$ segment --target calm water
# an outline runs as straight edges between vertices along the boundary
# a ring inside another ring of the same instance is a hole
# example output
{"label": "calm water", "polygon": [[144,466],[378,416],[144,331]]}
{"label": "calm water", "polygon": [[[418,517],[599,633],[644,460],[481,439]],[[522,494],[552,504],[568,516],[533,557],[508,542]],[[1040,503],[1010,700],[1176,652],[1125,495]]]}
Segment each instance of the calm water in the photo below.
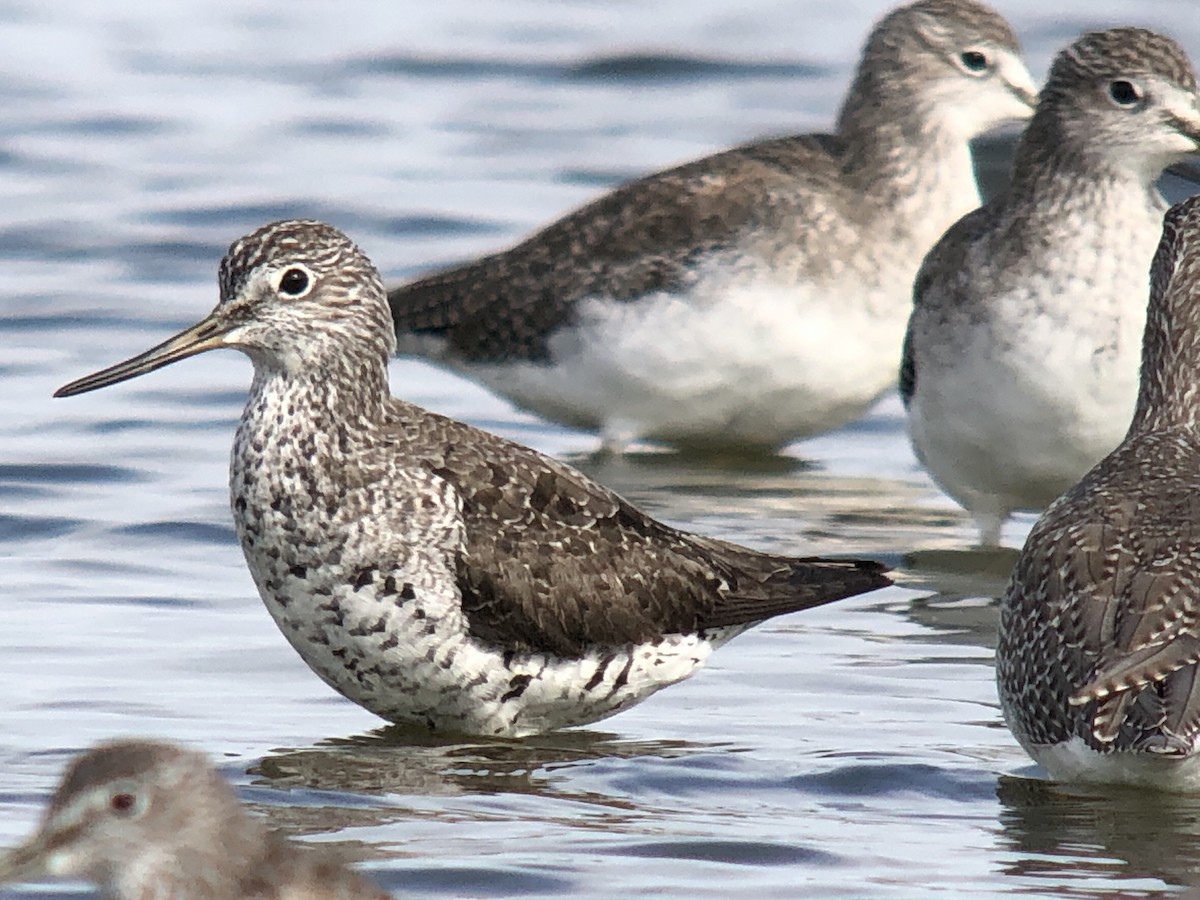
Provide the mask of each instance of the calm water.
{"label": "calm water", "polygon": [[[260,605],[236,543],[226,499],[227,453],[251,369],[237,354],[210,354],[125,386],[70,401],[49,400],[56,385],[144,348],[200,317],[215,302],[215,266],[229,241],[270,218],[320,216],[351,232],[391,280],[502,245],[617,180],[760,134],[828,126],[868,25],[885,4],[820,0],[367,3],[241,2],[0,2],[0,253],[4,268],[0,313],[0,845],[28,831],[69,754],[115,733],[183,739],[217,756],[248,802],[293,834],[343,844],[397,893],[449,896],[842,896],[1155,894],[1200,880],[1200,801],[1059,789],[1037,780],[1000,721],[992,679],[995,602],[1014,555],[965,552],[974,532],[914,465],[894,399],[857,426],[792,449],[794,458],[766,471],[719,471],[652,454],[594,467],[583,457],[594,441],[518,414],[478,389],[415,362],[392,367],[398,394],[580,463],[654,514],[685,527],[778,551],[877,556],[900,568],[904,586],[763,626],[722,651],[702,675],[595,729],[518,742],[440,743],[396,732],[324,687],[289,649]],[[1190,0],[1032,2],[1004,3],[1040,76],[1053,52],[1085,27],[1136,22],[1170,30],[1200,57],[1200,26]],[[35,896],[79,894],[70,887],[30,889]],[[1009,529],[1013,546],[1030,526],[1028,518]]]}

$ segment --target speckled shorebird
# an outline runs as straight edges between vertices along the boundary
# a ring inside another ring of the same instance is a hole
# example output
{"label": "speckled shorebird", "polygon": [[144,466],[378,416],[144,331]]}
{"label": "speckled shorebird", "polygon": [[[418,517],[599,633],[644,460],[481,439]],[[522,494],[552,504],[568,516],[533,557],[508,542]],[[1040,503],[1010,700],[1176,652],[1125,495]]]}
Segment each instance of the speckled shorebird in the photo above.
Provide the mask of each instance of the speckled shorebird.
{"label": "speckled shorebird", "polygon": [[861,593],[890,583],[875,562],[783,558],[680,532],[650,518],[577,471],[530,449],[391,398],[386,365],[395,343],[382,282],[369,260],[341,232],[315,221],[286,221],[267,226],[234,243],[220,266],[220,302],[207,319],[143,354],[62,388],[56,396],[81,393],[133,377],[204,350],[232,346],[251,357],[256,372],[232,451],[231,496],[238,535],[260,594],[282,630],[308,664],[335,689],[386,719],[445,731],[518,735],[596,721],[690,675],[716,647],[763,619]]}
{"label": "speckled shorebird", "polygon": [[1134,27],[1085,34],[1056,57],[1032,122],[1018,144],[1008,191],[954,225],[928,255],[918,275],[900,379],[914,451],[938,484],[976,518],[984,545],[998,544],[1003,523],[1014,510],[1041,510],[1121,441],[1137,396],[1138,352],[1145,316],[1146,276],[1167,206],[1154,184],[1164,168],[1200,147],[1200,119],[1193,70],[1184,51],[1171,39]]}
{"label": "speckled shorebird", "polygon": [[1138,783],[1200,789],[1200,533],[1196,526],[1200,518],[1200,198],[1193,198],[1169,211],[1153,266],[1139,393],[1133,421],[1123,442],[1043,514],[1026,542],[1002,605],[996,671],[1005,718],[1021,744],[1055,779]]}
{"label": "speckled shorebird", "polygon": [[142,741],[122,741],[99,745],[76,759],[66,772],[34,837],[0,857],[0,884],[49,877],[91,880],[108,900],[239,900],[387,900],[389,895],[360,877],[322,849],[291,844],[244,811],[231,789],[201,754],[168,744]]}
{"label": "speckled shorebird", "polygon": [[625,184],[505,251],[395,289],[389,295],[401,353],[424,357],[479,381],[517,405],[555,421],[601,433],[606,449],[619,450],[637,438],[695,447],[730,446],[772,451],[799,437],[833,429],[859,416],[893,384],[910,303],[909,289],[921,258],[950,224],[980,203],[968,141],[1000,123],[1030,116],[1036,90],[1009,25],[993,11],[970,0],[924,0],[891,11],[871,32],[833,135],[800,135],[748,144]]}

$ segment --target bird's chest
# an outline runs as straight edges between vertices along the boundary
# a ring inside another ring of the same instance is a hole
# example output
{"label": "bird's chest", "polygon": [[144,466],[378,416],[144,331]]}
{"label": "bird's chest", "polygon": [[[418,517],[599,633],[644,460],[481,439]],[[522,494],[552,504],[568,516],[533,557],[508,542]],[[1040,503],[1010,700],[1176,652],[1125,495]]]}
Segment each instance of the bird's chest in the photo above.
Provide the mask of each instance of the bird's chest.
{"label": "bird's chest", "polygon": [[255,580],[276,579],[289,571],[333,569],[339,566],[338,545],[344,542],[342,523],[347,491],[331,471],[326,458],[327,452],[315,438],[267,433],[253,427],[242,427],[236,435],[231,458],[230,481],[231,504],[240,542]]}
{"label": "bird's chest", "polygon": [[1112,189],[1081,198],[1076,206],[1068,204],[1051,223],[1041,215],[1025,233],[1015,224],[1007,237],[1019,237],[1020,259],[980,246],[976,259],[996,299],[988,307],[1009,331],[1062,347],[1072,342],[1109,357],[1131,351],[1138,356],[1149,287],[1147,273],[1160,237],[1164,207],[1156,193]]}
{"label": "bird's chest", "polygon": [[1097,416],[1114,420],[1105,430],[1104,444],[1120,437],[1136,396],[1141,343],[1148,292],[1147,272],[1161,231],[1161,212],[1151,198],[1117,197],[1106,197],[1089,216],[1072,213],[1051,236],[1030,243],[1028,255],[1005,270],[984,270],[995,279],[994,295],[986,307],[991,327],[979,335],[987,341],[976,349],[979,354],[995,358],[1016,383],[1027,385],[1027,392],[1044,396],[1054,418],[1060,416],[1064,405],[1070,410],[1093,409]]}
{"label": "bird's chest", "polygon": [[265,483],[245,468],[233,481],[237,526],[245,557],[264,605],[287,640],[316,674],[341,694],[388,718],[424,723],[428,717],[409,716],[410,708],[437,710],[439,701],[427,688],[464,640],[465,626],[460,609],[449,601],[445,570],[426,548],[383,536],[378,542],[367,535],[376,531],[369,520],[346,524],[337,508],[320,501],[308,506],[303,481]]}
{"label": "bird's chest", "polygon": [[370,492],[355,463],[356,448],[335,430],[304,426],[296,421],[294,404],[269,396],[252,399],[235,435],[230,468],[230,499],[237,533],[250,570],[268,607],[311,601],[332,591],[340,582],[357,577],[354,568],[363,564],[363,551],[383,521],[363,504]]}
{"label": "bird's chest", "polygon": [[231,502],[240,544],[262,600],[290,642],[318,674],[355,700],[378,690],[381,682],[406,681],[400,662],[435,656],[435,648],[460,640],[465,628],[448,559],[461,538],[461,522],[446,488],[417,468],[382,464],[378,448],[331,433],[292,431],[273,419],[247,416],[238,430],[231,459]]}

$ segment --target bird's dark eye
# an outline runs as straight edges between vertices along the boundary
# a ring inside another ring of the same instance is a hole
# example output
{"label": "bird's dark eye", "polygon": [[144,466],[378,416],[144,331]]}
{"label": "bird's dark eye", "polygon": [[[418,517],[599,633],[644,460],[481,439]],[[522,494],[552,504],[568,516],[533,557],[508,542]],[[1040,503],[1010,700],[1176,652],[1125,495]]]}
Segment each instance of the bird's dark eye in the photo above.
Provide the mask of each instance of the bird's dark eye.
{"label": "bird's dark eye", "polygon": [[968,50],[960,54],[960,60],[964,68],[969,72],[976,74],[986,72],[990,67],[990,63],[987,56],[982,52],[975,50]]}
{"label": "bird's dark eye", "polygon": [[121,815],[129,815],[134,809],[136,805],[136,799],[134,795],[126,792],[120,792],[112,795],[109,801],[110,808],[115,812]]}
{"label": "bird's dark eye", "polygon": [[1108,85],[1108,93],[1113,102],[1120,107],[1129,108],[1138,105],[1142,98],[1138,86],[1127,80],[1115,80]]}
{"label": "bird's dark eye", "polygon": [[286,271],[280,279],[279,290],[283,293],[292,296],[299,296],[307,290],[309,285],[309,275],[301,269],[293,268]]}

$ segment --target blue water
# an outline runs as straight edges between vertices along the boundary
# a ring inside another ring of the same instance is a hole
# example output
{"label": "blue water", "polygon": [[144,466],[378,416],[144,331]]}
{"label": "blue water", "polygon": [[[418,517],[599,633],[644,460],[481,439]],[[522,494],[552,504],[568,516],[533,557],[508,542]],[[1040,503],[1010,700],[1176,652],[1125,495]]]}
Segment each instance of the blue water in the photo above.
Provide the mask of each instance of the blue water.
{"label": "blue water", "polygon": [[[762,626],[721,651],[701,675],[594,729],[516,742],[441,743],[395,732],[320,684],[283,641],[258,600],[234,536],[226,499],[227,453],[251,370],[237,354],[211,354],[87,398],[50,401],[55,386],[143,349],[197,319],[215,303],[215,267],[230,240],[271,219],[295,215],[325,218],[353,235],[391,280],[499,247],[622,179],[761,134],[828,127],[878,2],[665,0],[661,2],[307,2],[0,2],[0,588],[0,845],[31,829],[67,757],[98,739],[120,734],[179,739],[210,752],[256,809],[297,837],[340,844],[397,893],[449,896],[984,896],[1083,897],[1162,892],[1200,879],[1200,801],[1061,789],[1039,782],[1000,721],[992,678],[995,604],[1014,554],[966,552],[974,531],[914,464],[894,398],[858,425],[792,449],[796,463],[753,473],[695,467],[658,454],[594,465],[583,457],[595,441],[519,414],[476,387],[413,361],[393,365],[393,389],[403,397],[572,459],[655,515],[682,526],[779,552],[873,555],[899,567],[902,586]],[[1187,1],[1020,3],[1004,4],[1040,76],[1054,51],[1085,27],[1137,23],[1168,30],[1200,57],[1200,21]],[[78,886],[23,888],[33,896],[78,896]],[[1031,523],[1022,519],[1006,535],[1015,547]]]}

